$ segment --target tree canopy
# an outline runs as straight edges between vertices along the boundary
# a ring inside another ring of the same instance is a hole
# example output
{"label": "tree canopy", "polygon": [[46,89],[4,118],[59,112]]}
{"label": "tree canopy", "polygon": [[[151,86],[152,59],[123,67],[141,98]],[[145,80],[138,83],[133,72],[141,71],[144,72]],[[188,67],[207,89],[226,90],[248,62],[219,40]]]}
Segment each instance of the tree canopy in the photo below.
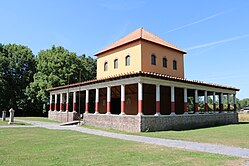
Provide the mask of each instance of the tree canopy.
{"label": "tree canopy", "polygon": [[[47,91],[48,88],[74,83],[91,79],[94,79],[96,75],[96,60],[92,59],[91,57],[79,56],[72,52],[70,52],[66,49],[60,46],[59,47],[53,46],[49,49],[40,51],[36,59],[36,72],[34,75],[34,81],[30,83],[30,84],[27,88],[26,93],[28,97],[29,95],[29,100],[34,104],[37,109],[41,109],[42,105],[48,103],[49,95]],[[81,78],[81,80],[78,79]]]}
{"label": "tree canopy", "polygon": [[22,109],[27,108],[28,104],[25,94],[25,90],[29,83],[33,81],[33,76],[35,72],[35,61],[34,56],[31,50],[26,46],[11,44],[4,45],[0,44],[0,97],[1,95],[0,101],[0,105],[1,109],[6,110],[10,108],[18,109]]}

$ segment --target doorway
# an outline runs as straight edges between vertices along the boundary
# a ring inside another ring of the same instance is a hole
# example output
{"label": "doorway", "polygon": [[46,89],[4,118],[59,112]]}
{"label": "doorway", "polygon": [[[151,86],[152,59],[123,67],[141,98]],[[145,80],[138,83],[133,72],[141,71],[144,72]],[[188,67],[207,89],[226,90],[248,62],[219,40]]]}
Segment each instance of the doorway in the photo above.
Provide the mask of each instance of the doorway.
{"label": "doorway", "polygon": [[111,113],[114,114],[120,114],[121,112],[121,98],[112,98],[111,101]]}

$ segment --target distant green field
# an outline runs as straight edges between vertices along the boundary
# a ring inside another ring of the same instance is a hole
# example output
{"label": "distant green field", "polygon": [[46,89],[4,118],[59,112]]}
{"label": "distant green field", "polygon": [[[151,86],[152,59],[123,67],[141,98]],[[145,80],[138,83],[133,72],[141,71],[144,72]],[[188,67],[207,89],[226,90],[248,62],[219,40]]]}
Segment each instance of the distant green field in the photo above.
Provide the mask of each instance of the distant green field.
{"label": "distant green field", "polygon": [[244,162],[244,159],[240,159],[236,157],[214,154],[196,152],[165,147],[134,142],[91,135],[73,131],[50,130],[41,128],[14,128],[10,129],[0,129],[0,142],[2,142],[0,149],[0,165],[27,166],[49,166],[58,165],[62,166],[71,165],[134,165],[140,165],[144,166],[149,165],[177,165],[181,166],[186,165],[196,166],[203,165],[201,166],[212,165],[237,165],[240,163]]}
{"label": "distant green field", "polygon": [[215,127],[196,129],[191,130],[175,131],[171,130],[171,131],[149,132],[134,133],[128,132],[118,131],[116,130],[102,129],[90,126],[82,126],[87,128],[98,129],[113,132],[144,136],[160,138],[163,138],[177,140],[182,140],[198,142],[206,143],[221,144],[245,148],[249,148],[249,114],[239,114],[239,117],[241,124],[229,125]]}
{"label": "distant green field", "polygon": [[[0,121],[0,126],[11,126],[7,123],[9,122],[7,118],[6,121],[2,121],[2,118]],[[15,121],[14,124],[10,124],[13,125],[29,125],[29,124],[21,122],[19,122]]]}
{"label": "distant green field", "polygon": [[18,117],[15,119],[19,120],[18,119],[23,120],[27,120],[38,121],[45,122],[49,122],[62,123],[60,122],[46,118],[47,117]]}

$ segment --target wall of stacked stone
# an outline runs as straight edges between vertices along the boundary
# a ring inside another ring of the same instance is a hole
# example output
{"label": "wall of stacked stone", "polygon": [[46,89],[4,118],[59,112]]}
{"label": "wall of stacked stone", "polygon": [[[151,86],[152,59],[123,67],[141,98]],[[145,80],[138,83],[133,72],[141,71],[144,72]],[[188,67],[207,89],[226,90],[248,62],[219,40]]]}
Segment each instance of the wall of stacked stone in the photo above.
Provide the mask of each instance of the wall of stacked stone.
{"label": "wall of stacked stone", "polygon": [[142,116],[141,119],[141,131],[155,131],[174,130],[179,130],[190,129],[206,127],[218,126],[221,125],[234,124],[238,123],[238,114],[236,113],[219,113],[215,114],[194,114],[170,116],[163,116],[165,115],[159,116]]}
{"label": "wall of stacked stone", "polygon": [[132,115],[121,115],[123,116],[118,115],[114,115],[98,114],[85,114],[83,117],[83,123],[89,125],[102,128],[112,129],[125,131],[136,132],[140,132],[141,130],[141,118],[140,116]]}
{"label": "wall of stacked stone", "polygon": [[[118,115],[94,114],[87,114],[83,115],[83,123],[89,125],[102,128],[119,130],[133,132],[155,131],[176,130],[192,129],[197,128],[217,126],[221,125],[234,124],[238,123],[238,113],[218,113],[216,114],[197,114],[177,115],[173,116],[165,115],[156,116],[152,115],[145,115],[141,116],[133,115],[121,115],[123,116]],[[49,111],[48,118],[51,119],[63,122],[78,120],[78,114],[75,112],[61,112]]]}
{"label": "wall of stacked stone", "polygon": [[70,122],[76,120],[80,119],[79,118],[78,113],[76,112],[65,112],[53,111],[49,111],[48,114],[48,118],[54,120],[62,122]]}

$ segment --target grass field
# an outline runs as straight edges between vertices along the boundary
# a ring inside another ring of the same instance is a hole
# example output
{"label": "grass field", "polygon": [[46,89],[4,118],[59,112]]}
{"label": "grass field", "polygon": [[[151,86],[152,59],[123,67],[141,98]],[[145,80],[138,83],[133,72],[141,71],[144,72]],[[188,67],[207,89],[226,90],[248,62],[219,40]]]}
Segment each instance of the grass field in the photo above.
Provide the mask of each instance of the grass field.
{"label": "grass field", "polygon": [[[7,118],[6,121],[4,121],[0,120],[0,126],[9,126],[8,122],[9,122]],[[29,125],[29,124],[21,122],[15,122],[15,123],[11,125]]]}
{"label": "grass field", "polygon": [[60,122],[46,118],[47,117],[16,117],[17,121],[18,119],[23,120],[27,120],[38,121],[45,122],[49,122],[62,123]]}
{"label": "grass field", "polygon": [[0,140],[1,144],[0,149],[0,165],[36,166],[43,165],[89,165],[159,165],[203,165],[201,166],[210,165],[238,165],[243,163],[245,159],[221,155],[188,151],[165,147],[115,139],[102,137],[71,131],[65,131],[51,130],[40,128],[13,128],[11,129],[0,129]]}
{"label": "grass field", "polygon": [[242,122],[249,122],[249,113],[240,113],[239,116],[239,121]]}
{"label": "grass field", "polygon": [[[207,143],[220,144],[239,147],[245,148],[249,148],[249,114],[241,114],[240,113],[239,118],[242,123],[234,125],[229,125],[214,127],[197,129],[180,131],[169,131],[151,132],[133,133],[120,131],[104,129],[101,129],[106,131],[122,133],[136,135],[146,136],[150,137],[163,138],[177,140],[182,140],[198,142]],[[91,126],[86,126],[84,125],[83,127],[95,129],[100,129]]]}

